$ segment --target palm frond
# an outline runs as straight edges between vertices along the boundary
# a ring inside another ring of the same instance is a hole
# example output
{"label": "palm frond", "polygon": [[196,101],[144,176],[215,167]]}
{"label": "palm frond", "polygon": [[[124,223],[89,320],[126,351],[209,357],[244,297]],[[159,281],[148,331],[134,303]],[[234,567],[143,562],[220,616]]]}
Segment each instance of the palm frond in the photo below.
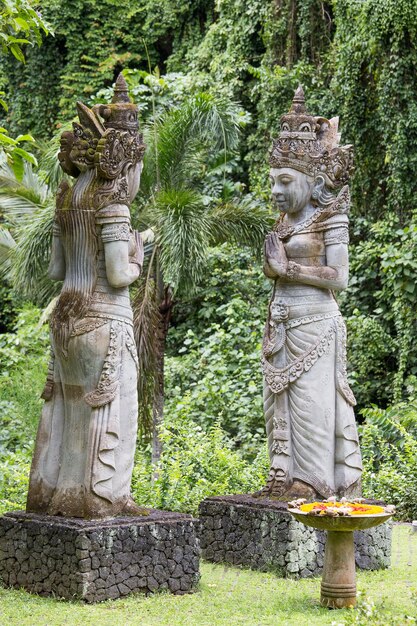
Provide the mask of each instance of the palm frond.
{"label": "palm frond", "polygon": [[22,181],[17,180],[12,170],[5,163],[0,168],[0,213],[4,221],[11,226],[24,222],[36,211],[45,204],[46,199],[48,195],[48,188],[34,172],[31,166],[26,166]]}
{"label": "palm frond", "polygon": [[216,245],[226,242],[233,242],[239,245],[246,245],[252,249],[255,253],[260,254],[262,250],[263,243],[266,235],[271,228],[274,220],[272,216],[264,204],[258,199],[249,194],[238,199],[215,205],[210,211],[208,218],[210,227],[210,245]]}
{"label": "palm frond", "polygon": [[202,276],[205,270],[210,232],[210,226],[206,213],[207,209],[203,202],[201,195],[194,191],[179,188],[160,191],[155,198],[155,203],[152,207],[152,218],[154,222],[156,237],[156,242],[160,250],[160,260],[164,283],[171,286],[174,292],[188,293],[192,291]]}
{"label": "palm frond", "polygon": [[7,189],[0,188],[0,212],[5,222],[12,227],[26,221],[32,215],[43,205],[29,199],[20,193],[20,190]]}
{"label": "palm frond", "polygon": [[47,271],[50,255],[54,209],[51,198],[51,202],[40,208],[32,215],[30,221],[16,228],[16,239],[18,243],[13,252],[12,262],[13,266],[13,289],[22,296],[40,305],[44,305],[54,297],[59,289],[59,286],[47,277]]}
{"label": "palm frond", "polygon": [[16,243],[8,229],[4,227],[0,223],[0,277],[4,280],[11,281],[11,258],[13,250],[16,245]]}
{"label": "palm frond", "polygon": [[201,162],[207,161],[209,153],[216,154],[220,151],[228,152],[237,148],[241,115],[241,110],[237,105],[221,97],[206,93],[199,93],[185,100],[180,107],[166,112],[146,128],[144,133],[148,149],[146,154],[142,181],[144,193],[150,193],[153,183],[157,189],[167,187],[190,186],[192,175]]}
{"label": "palm frond", "polygon": [[4,227],[0,224],[0,253],[1,255],[2,251],[9,250],[13,249],[16,245],[16,243],[8,229]]}
{"label": "palm frond", "polygon": [[[37,207],[43,204],[48,194],[48,187],[34,171],[31,165],[27,164],[25,166],[22,181],[18,181],[12,170],[6,163],[2,163],[0,167],[0,192],[13,197],[24,199],[33,206]],[[3,200],[1,210],[8,209]]]}
{"label": "palm frond", "polygon": [[139,414],[139,432],[141,436],[149,434],[152,428],[152,412],[157,380],[156,371],[158,360],[158,351],[157,330],[161,322],[161,318],[155,281],[148,267],[144,268],[144,272],[138,282],[137,291],[132,303],[134,318],[134,332],[138,355],[139,363],[138,390]]}

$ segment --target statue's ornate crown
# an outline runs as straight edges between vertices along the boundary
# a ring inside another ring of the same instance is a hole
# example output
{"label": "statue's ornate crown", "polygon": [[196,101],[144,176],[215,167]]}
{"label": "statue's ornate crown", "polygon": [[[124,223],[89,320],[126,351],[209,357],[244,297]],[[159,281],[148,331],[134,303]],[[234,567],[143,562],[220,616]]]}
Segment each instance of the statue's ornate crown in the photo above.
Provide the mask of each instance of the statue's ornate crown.
{"label": "statue's ornate crown", "polygon": [[115,179],[120,176],[127,166],[136,164],[142,160],[145,149],[142,136],[139,132],[138,113],[138,108],[129,98],[127,84],[121,73],[117,79],[111,104],[99,104],[90,109],[81,102],[77,102],[77,107],[80,123],[73,122],[73,132],[67,131],[62,134],[61,150],[58,156],[62,167],[66,173],[76,177],[82,171],[96,167],[99,174],[103,177],[109,179]]}
{"label": "statue's ornate crown", "polygon": [[92,109],[98,112],[100,116],[104,119],[104,125],[106,129],[111,128],[133,132],[137,132],[139,127],[138,120],[138,109],[136,104],[132,103],[129,97],[127,84],[122,74],[120,73],[115,83],[114,94],[111,103],[106,105],[97,105]]}
{"label": "statue's ornate crown", "polygon": [[302,172],[314,178],[319,175],[323,175],[328,185],[332,187],[339,187],[347,183],[353,168],[352,145],[339,146],[340,136],[338,132],[338,118],[327,119],[310,115],[306,109],[303,89],[300,85],[295,93],[290,111],[281,117],[281,131],[279,136],[274,142],[270,157],[270,165],[275,168],[292,168]]}

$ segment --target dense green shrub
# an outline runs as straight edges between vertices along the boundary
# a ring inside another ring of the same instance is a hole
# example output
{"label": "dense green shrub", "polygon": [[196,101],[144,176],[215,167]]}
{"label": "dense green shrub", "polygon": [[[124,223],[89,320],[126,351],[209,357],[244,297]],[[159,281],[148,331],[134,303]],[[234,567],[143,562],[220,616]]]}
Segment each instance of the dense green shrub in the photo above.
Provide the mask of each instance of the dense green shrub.
{"label": "dense green shrub", "polygon": [[384,410],[375,407],[364,410],[365,423],[361,428],[361,448],[364,462],[363,485],[364,494],[368,497],[380,498],[388,503],[395,504],[397,508],[397,518],[410,521],[417,518],[417,406],[413,404],[401,404]]}
{"label": "dense green shrub", "polygon": [[11,453],[26,453],[32,449],[38,420],[42,404],[40,397],[46,377],[47,362],[49,351],[49,344],[47,327],[40,323],[40,314],[39,310],[28,305],[19,313],[14,332],[0,334],[0,458]]}
{"label": "dense green shrub", "polygon": [[30,462],[37,426],[42,404],[40,397],[46,377],[47,360],[49,351],[47,327],[40,322],[40,311],[32,306],[26,306],[19,312],[14,332],[0,334],[0,512],[18,508],[24,508],[29,477]]}
{"label": "dense green shrub", "polygon": [[15,307],[15,303],[12,294],[12,288],[8,284],[4,283],[0,287],[0,334],[5,332],[12,331],[16,320],[17,312]]}
{"label": "dense green shrub", "polygon": [[417,290],[417,226],[415,214],[411,215],[407,226],[401,227],[400,218],[391,214],[373,224],[363,219],[354,219],[352,225],[353,243],[350,248],[350,274],[349,287],[338,296],[342,311],[348,320],[350,350],[348,356],[361,407],[371,403],[384,407],[389,400],[397,402],[408,396],[405,382],[409,376],[417,375],[417,345],[413,339],[417,331],[417,320],[415,313]]}
{"label": "dense green shrub", "polygon": [[39,308],[28,305],[21,309],[13,332],[0,334],[0,384],[8,378],[16,368],[33,365],[37,360],[45,362],[48,351],[49,342],[47,326],[41,320]]}
{"label": "dense green shrub", "polygon": [[359,408],[367,407],[373,403],[377,403],[381,406],[386,406],[393,398],[393,386],[392,382],[396,366],[396,342],[391,336],[379,316],[363,314],[356,308],[352,315],[346,318],[348,346],[348,377],[354,391]]}
{"label": "dense green shrub", "polygon": [[263,329],[270,289],[269,282],[264,278],[259,263],[245,250],[238,251],[229,246],[223,246],[212,252],[206,275],[195,298],[187,303],[180,303],[175,313],[168,357],[166,364],[166,410],[169,415],[175,415],[182,410],[178,403],[179,398],[189,397],[189,416],[207,431],[217,421],[245,456],[254,458],[263,444],[265,434],[262,401],[262,380],[260,366],[260,353]]}
{"label": "dense green shrub", "polygon": [[244,460],[239,452],[235,450],[219,423],[214,423],[206,431],[193,418],[195,409],[189,395],[178,400],[175,414],[167,413],[161,434],[163,445],[163,452],[156,480],[151,481],[152,471],[148,450],[138,450],[133,474],[132,491],[137,503],[160,508],[196,514],[201,500],[209,496],[236,493],[249,493],[260,489],[265,482],[269,466],[265,445],[260,445],[255,459],[251,462]]}
{"label": "dense green shrub", "polygon": [[30,454],[21,453],[14,453],[0,454],[0,514],[17,509],[25,509],[26,498],[29,480],[30,462]]}

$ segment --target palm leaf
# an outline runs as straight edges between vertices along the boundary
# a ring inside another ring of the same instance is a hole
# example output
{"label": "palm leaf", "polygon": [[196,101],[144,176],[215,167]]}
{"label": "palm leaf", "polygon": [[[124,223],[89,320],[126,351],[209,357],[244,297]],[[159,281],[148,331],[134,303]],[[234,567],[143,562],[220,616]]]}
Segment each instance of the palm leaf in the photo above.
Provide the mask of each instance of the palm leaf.
{"label": "palm leaf", "polygon": [[16,230],[16,238],[18,243],[13,252],[13,289],[22,296],[40,305],[45,305],[59,290],[59,284],[53,282],[47,276],[47,271],[50,255],[52,232],[52,227],[54,216],[54,208],[51,198],[51,202],[40,208],[32,215],[30,220]]}
{"label": "palm leaf", "polygon": [[48,188],[34,172],[30,165],[26,165],[22,181],[17,180],[11,168],[3,163],[0,168],[0,211],[3,215],[4,219],[13,223],[20,220],[44,204],[48,195]]}
{"label": "palm leaf", "polygon": [[205,93],[199,93],[187,99],[179,108],[166,112],[145,129],[145,135],[148,148],[145,160],[143,178],[143,190],[150,196],[153,182],[156,188],[191,187],[194,173],[198,172],[210,153],[216,154],[220,151],[233,150],[237,147],[241,115],[239,107],[220,97]]}
{"label": "palm leaf", "polygon": [[170,189],[159,192],[156,196],[152,211],[157,244],[160,250],[160,257],[161,267],[164,283],[171,286],[175,292],[179,291],[186,293],[192,291],[204,272],[207,256],[210,230],[205,207],[201,195],[194,191],[183,189]]}
{"label": "palm leaf", "polygon": [[210,241],[211,245],[217,245],[226,242],[233,242],[239,245],[245,245],[249,247],[259,255],[261,253],[265,237],[272,227],[274,219],[268,210],[259,199],[248,194],[234,201],[219,203],[212,208],[209,215],[210,235]]}
{"label": "palm leaf", "polygon": [[[139,363],[138,390],[139,414],[139,431],[142,436],[147,435],[151,432],[152,424],[152,411],[156,388],[156,370],[158,362],[158,351],[157,330],[161,321],[155,278],[151,276],[152,268],[148,265],[138,282],[138,287],[132,305],[134,316],[134,334],[137,347]],[[154,256],[150,261],[151,267],[154,261]]]}
{"label": "palm leaf", "polygon": [[16,243],[8,229],[3,227],[0,223],[0,275],[4,280],[11,281],[11,258],[13,250],[16,245]]}

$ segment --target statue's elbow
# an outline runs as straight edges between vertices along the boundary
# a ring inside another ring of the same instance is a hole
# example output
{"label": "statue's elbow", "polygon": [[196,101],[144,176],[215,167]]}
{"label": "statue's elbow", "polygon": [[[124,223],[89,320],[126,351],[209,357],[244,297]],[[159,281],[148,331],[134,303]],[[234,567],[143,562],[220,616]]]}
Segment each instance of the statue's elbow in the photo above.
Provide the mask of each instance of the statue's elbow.
{"label": "statue's elbow", "polygon": [[130,282],[127,278],[127,277],[119,273],[112,273],[108,273],[107,276],[108,281],[111,287],[116,288],[122,288],[127,286],[131,283]]}
{"label": "statue's elbow", "polygon": [[123,288],[128,286],[135,281],[138,277],[140,273],[140,267],[135,264],[130,264],[129,270],[125,271],[107,270],[107,279],[110,285],[114,288]]}
{"label": "statue's elbow", "polygon": [[336,281],[336,283],[334,287],[337,291],[341,291],[347,288],[348,286],[348,277],[347,275],[345,276],[340,276]]}

